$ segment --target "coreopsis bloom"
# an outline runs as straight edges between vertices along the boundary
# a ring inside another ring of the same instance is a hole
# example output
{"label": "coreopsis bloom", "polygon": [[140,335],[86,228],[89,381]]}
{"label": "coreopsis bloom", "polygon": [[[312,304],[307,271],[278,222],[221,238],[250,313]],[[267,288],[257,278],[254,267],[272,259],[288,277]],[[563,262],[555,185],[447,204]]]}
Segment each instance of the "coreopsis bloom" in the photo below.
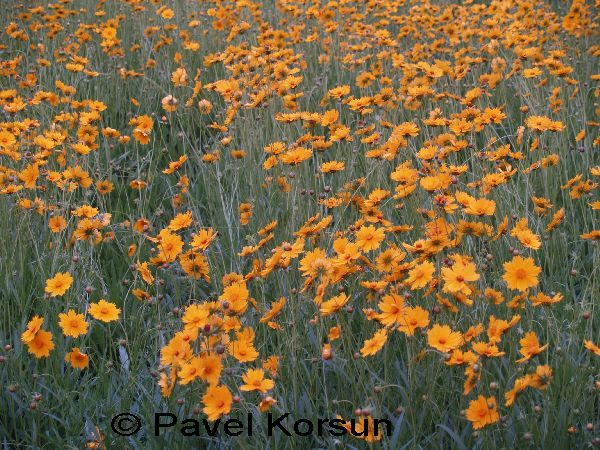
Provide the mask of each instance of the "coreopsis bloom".
{"label": "coreopsis bloom", "polygon": [[201,229],[198,233],[193,235],[192,240],[189,245],[194,248],[200,250],[205,250],[216,237],[217,237],[218,233],[214,232],[213,228],[209,228],[205,229]]}
{"label": "coreopsis bloom", "polygon": [[343,171],[345,168],[345,162],[331,161],[323,164],[322,165],[320,170],[324,173],[330,173],[334,172]]}
{"label": "coreopsis bloom", "polygon": [[170,262],[174,261],[181,252],[183,248],[183,241],[178,235],[173,233],[168,229],[162,229],[157,238],[158,240],[157,247],[159,251],[158,259],[161,261]]}
{"label": "coreopsis bloom", "polygon": [[404,298],[398,294],[393,293],[383,296],[378,305],[381,312],[375,317],[385,326],[401,323],[404,316]]}
{"label": "coreopsis bloom", "polygon": [[361,227],[356,233],[356,244],[360,247],[362,251],[366,252],[377,249],[379,247],[385,236],[384,228],[376,228],[371,225]]}
{"label": "coreopsis bloom", "polygon": [[335,296],[328,300],[321,303],[320,308],[320,312],[323,316],[327,316],[336,312],[340,310],[350,299],[346,294],[342,292],[336,296]]}
{"label": "coreopsis bloom", "polygon": [[218,385],[207,387],[206,392],[202,398],[202,401],[204,405],[203,412],[206,414],[209,421],[214,421],[225,414],[229,413],[231,409],[231,404],[233,398],[229,390],[226,386]]}
{"label": "coreopsis bloom", "polygon": [[471,201],[469,201],[465,209],[465,213],[477,216],[485,216],[483,215],[492,216],[494,213],[496,208],[496,204],[493,200],[489,200],[484,198],[474,199]]}
{"label": "coreopsis bloom", "polygon": [[257,391],[261,393],[265,393],[270,390],[274,388],[275,384],[272,380],[264,378],[265,372],[261,369],[249,369],[242,377],[244,384],[240,388],[240,390],[245,391]]}
{"label": "coreopsis bloom", "polygon": [[186,307],[184,313],[182,317],[182,321],[184,325],[185,330],[196,329],[203,327],[209,323],[210,310],[206,304],[191,304]]}
{"label": "coreopsis bloom", "polygon": [[48,223],[50,230],[54,233],[58,233],[66,228],[67,224],[67,223],[64,217],[62,216],[57,215],[50,218]]}
{"label": "coreopsis bloom", "polygon": [[170,222],[167,228],[172,231],[177,231],[189,227],[192,223],[192,211],[187,211],[187,212],[176,215]]}
{"label": "coreopsis bloom", "polygon": [[333,355],[332,345],[327,343],[323,345],[323,347],[321,355],[323,359],[324,360],[328,360],[332,359]]}
{"label": "coreopsis bloom", "polygon": [[278,373],[279,367],[279,362],[280,358],[277,356],[270,356],[270,357],[263,361],[262,367],[266,370],[270,372],[273,377],[276,377]]}
{"label": "coreopsis bloom", "polygon": [[163,347],[160,352],[160,363],[164,365],[169,365],[180,366],[192,357],[192,349],[189,342],[180,335],[175,335],[166,346]]}
{"label": "coreopsis bloom", "polygon": [[133,134],[135,139],[141,144],[148,144],[150,135],[153,127],[153,120],[150,116],[144,115],[133,118],[129,123],[129,124],[134,126]]}
{"label": "coreopsis bloom", "polygon": [[412,290],[420,289],[426,286],[432,280],[435,269],[434,265],[431,262],[426,260],[420,264],[415,265],[408,273],[408,277],[405,282],[409,285]]}
{"label": "coreopsis bloom", "polygon": [[524,357],[519,359],[515,362],[520,363],[525,362],[534,356],[544,351],[548,346],[548,344],[541,346],[535,332],[529,332],[524,335],[524,337],[519,341],[521,346],[520,352]]}
{"label": "coreopsis bloom", "polygon": [[229,354],[239,361],[242,362],[250,362],[255,360],[259,355],[254,346],[254,331],[250,328],[245,328],[245,329],[236,333],[236,340],[230,342],[227,347]]}
{"label": "coreopsis bloom", "polygon": [[36,315],[29,321],[26,329],[21,336],[21,340],[24,344],[32,341],[37,333],[41,328],[44,322],[44,318]]}
{"label": "coreopsis bloom", "polygon": [[502,319],[496,319],[494,315],[490,315],[487,332],[488,339],[490,343],[497,343],[501,341],[502,335],[512,327],[520,320],[521,316],[517,315],[513,316],[510,322]]}
{"label": "coreopsis bloom", "polygon": [[249,219],[252,217],[253,213],[253,204],[251,203],[241,203],[239,206],[240,219],[240,223],[243,225],[247,225],[249,223]]}
{"label": "coreopsis bloom", "polygon": [[185,162],[187,161],[187,157],[186,155],[182,155],[179,159],[175,161],[171,161],[168,165],[168,167],[162,171],[162,173],[167,174],[172,174],[182,167]]}
{"label": "coreopsis bloom", "polygon": [[383,346],[387,340],[388,335],[386,329],[381,329],[376,332],[372,338],[366,340],[361,350],[361,354],[363,357],[367,356],[371,356],[377,353]]}
{"label": "coreopsis bloom", "polygon": [[87,333],[88,328],[88,324],[85,320],[83,314],[76,313],[74,310],[70,309],[67,313],[60,313],[58,317],[59,317],[59,325],[63,331],[64,336],[70,336],[75,338],[79,336]]}
{"label": "coreopsis bloom", "polygon": [[82,353],[78,347],[73,347],[71,352],[67,353],[65,357],[65,361],[71,364],[72,367],[80,370],[88,367],[89,363],[89,358],[87,354]]}
{"label": "coreopsis bloom", "polygon": [[224,288],[223,293],[219,298],[227,313],[236,314],[242,314],[245,312],[248,305],[249,292],[245,283],[234,283]]}
{"label": "coreopsis bloom", "polygon": [[486,342],[477,342],[473,343],[472,347],[475,352],[476,353],[482,356],[488,357],[497,357],[505,355],[505,352],[500,351],[498,347],[492,343]]}
{"label": "coreopsis bloom", "polygon": [[164,398],[168,398],[171,395],[172,391],[176,384],[177,378],[177,371],[175,367],[171,367],[169,371],[165,371],[160,373],[160,377],[157,384],[161,389],[161,394]]}
{"label": "coreopsis bloom", "polygon": [[461,333],[453,330],[447,325],[434,324],[432,328],[427,332],[428,340],[428,345],[443,353],[447,353],[459,347],[463,344],[463,337]]}
{"label": "coreopsis bloom", "polygon": [[5,148],[10,147],[15,144],[16,140],[14,134],[6,130],[1,130],[0,133],[0,146],[1,148]]}
{"label": "coreopsis bloom", "polygon": [[326,253],[323,249],[317,248],[315,250],[306,252],[305,257],[301,260],[299,269],[305,277],[309,276],[314,277],[322,276],[327,274],[331,268],[332,262],[326,257]]}
{"label": "coreopsis bloom", "polygon": [[136,269],[139,274],[144,281],[145,282],[150,285],[154,283],[154,277],[151,272],[150,273],[149,267],[147,262],[141,263],[138,261],[136,264]]}
{"label": "coreopsis bloom", "polygon": [[199,110],[202,114],[207,115],[212,111],[213,107],[212,103],[209,101],[205,99],[200,99],[202,100],[199,100],[197,105]]}
{"label": "coreopsis bloom", "polygon": [[498,422],[500,417],[497,411],[497,403],[494,397],[485,398],[484,396],[480,395],[476,400],[472,400],[469,404],[469,406],[466,411],[466,418],[471,422],[474,429],[480,429],[488,425]]}
{"label": "coreopsis bloom", "polygon": [[164,110],[168,112],[172,112],[176,110],[178,102],[176,98],[171,95],[167,95],[161,100],[161,104]]}
{"label": "coreopsis bloom", "polygon": [[182,365],[178,375],[181,384],[187,384],[197,378],[199,378],[211,385],[217,385],[222,370],[222,366],[221,358],[216,355],[207,355],[203,356],[197,356],[192,358],[187,362]]}
{"label": "coreopsis bloom", "polygon": [[541,390],[546,390],[549,385],[551,381],[553,376],[553,372],[551,367],[547,365],[540,365],[536,367],[536,371],[531,376],[531,380],[530,385],[535,388]]}
{"label": "coreopsis bloom", "polygon": [[413,336],[417,328],[423,328],[429,325],[430,321],[429,316],[429,312],[418,305],[417,307],[408,307],[403,310],[402,316],[398,322],[399,322],[397,329],[409,336]]}
{"label": "coreopsis bloom", "polygon": [[282,310],[286,303],[286,298],[281,296],[279,300],[272,303],[270,308],[258,321],[262,323],[267,323],[277,316]]}
{"label": "coreopsis bloom", "polygon": [[219,382],[219,378],[221,375],[221,370],[223,369],[223,365],[220,356],[216,355],[206,355],[200,357],[199,368],[200,369],[199,376],[202,381],[206,381],[210,385],[215,385]]}
{"label": "coreopsis bloom", "polygon": [[266,412],[277,402],[273,397],[269,396],[265,396],[261,401],[258,406],[259,411],[264,413],[265,412]]}
{"label": "coreopsis bloom", "polygon": [[311,149],[306,148],[302,147],[298,147],[300,148],[293,149],[281,155],[280,158],[281,162],[288,165],[297,165],[311,157],[313,153]]}
{"label": "coreopsis bloom", "polygon": [[565,297],[560,293],[555,293],[552,297],[541,292],[538,292],[536,295],[529,298],[533,307],[543,305],[547,306],[552,305],[559,302]]}
{"label": "coreopsis bloom", "polygon": [[189,78],[186,69],[183,67],[179,67],[172,73],[171,78],[172,83],[177,87],[186,86]]}
{"label": "coreopsis bloom", "polygon": [[113,191],[114,187],[114,184],[108,180],[100,180],[95,183],[96,191],[97,189],[98,193],[102,195],[106,195]]}
{"label": "coreopsis bloom", "polygon": [[450,267],[446,267],[442,268],[442,277],[444,281],[444,285],[443,292],[457,293],[459,292],[468,295],[472,293],[472,287],[466,283],[478,280],[480,276],[477,274],[475,264],[469,261],[457,261]]}
{"label": "coreopsis bloom", "polygon": [[516,256],[510,261],[503,264],[505,273],[502,277],[505,281],[510,289],[514,289],[523,292],[530,288],[538,285],[539,281],[538,276],[541,271],[541,267],[537,267],[532,257],[524,258],[520,256]]}
{"label": "coreopsis bloom", "polygon": [[29,352],[37,358],[48,357],[50,353],[55,347],[52,339],[53,339],[52,333],[44,330],[38,330],[32,340],[26,342]]}
{"label": "coreopsis bloom", "polygon": [[179,261],[184,272],[189,276],[195,279],[204,278],[206,282],[210,282],[209,269],[209,265],[206,257],[202,254],[198,253],[193,250],[187,252],[179,255]]}
{"label": "coreopsis bloom", "polygon": [[595,344],[590,340],[584,340],[584,347],[595,355],[600,356],[600,347]]}
{"label": "coreopsis bloom", "polygon": [[45,292],[52,297],[60,296],[64,295],[71,286],[73,281],[73,277],[67,272],[63,273],[58,273],[52,278],[47,280],[46,283]]}
{"label": "coreopsis bloom", "polygon": [[100,299],[97,303],[91,303],[89,309],[89,314],[94,318],[103,322],[110,322],[118,319],[121,311],[114,303],[108,302],[104,299]]}

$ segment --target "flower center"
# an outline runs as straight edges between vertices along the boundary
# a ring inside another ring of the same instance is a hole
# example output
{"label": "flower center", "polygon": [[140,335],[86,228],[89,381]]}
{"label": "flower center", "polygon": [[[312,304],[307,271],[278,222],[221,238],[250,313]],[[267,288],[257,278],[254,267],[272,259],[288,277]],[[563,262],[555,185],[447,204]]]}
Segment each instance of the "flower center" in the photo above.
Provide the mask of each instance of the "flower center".
{"label": "flower center", "polygon": [[518,279],[523,279],[527,276],[527,272],[525,269],[521,268],[520,268],[516,270],[515,274]]}

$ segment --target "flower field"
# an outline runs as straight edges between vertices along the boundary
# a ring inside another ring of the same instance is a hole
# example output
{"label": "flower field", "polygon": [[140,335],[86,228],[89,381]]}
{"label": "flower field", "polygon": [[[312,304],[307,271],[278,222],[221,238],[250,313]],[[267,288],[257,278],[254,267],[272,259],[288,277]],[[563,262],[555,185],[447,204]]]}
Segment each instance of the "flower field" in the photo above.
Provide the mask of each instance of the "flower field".
{"label": "flower field", "polygon": [[[62,0],[43,2],[8,0],[0,20],[0,442],[2,448],[84,449],[285,448],[485,449],[510,448],[574,449],[600,447],[600,187],[600,2],[592,0],[505,0],[460,2],[416,0]],[[287,414],[279,427],[270,422]]]}

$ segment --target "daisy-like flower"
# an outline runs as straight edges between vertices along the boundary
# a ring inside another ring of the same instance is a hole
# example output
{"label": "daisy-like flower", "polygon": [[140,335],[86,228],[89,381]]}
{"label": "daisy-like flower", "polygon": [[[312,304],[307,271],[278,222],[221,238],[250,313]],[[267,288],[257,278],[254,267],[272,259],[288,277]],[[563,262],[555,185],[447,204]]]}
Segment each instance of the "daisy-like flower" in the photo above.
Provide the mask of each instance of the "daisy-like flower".
{"label": "daisy-like flower", "polygon": [[495,423],[499,421],[499,414],[497,411],[497,403],[494,397],[485,398],[484,396],[480,395],[476,400],[472,400],[469,404],[469,406],[466,411],[466,418],[471,422],[474,429],[480,429],[488,425]]}
{"label": "daisy-like flower", "polygon": [[454,331],[447,325],[442,325],[436,324],[427,332],[429,346],[430,346],[443,353],[447,353],[459,347],[463,344],[463,338],[462,333]]}
{"label": "daisy-like flower", "polygon": [[231,405],[233,398],[227,386],[217,385],[215,386],[209,386],[206,392],[202,398],[202,401],[204,405],[203,412],[206,414],[209,421],[214,421],[225,414],[229,413],[231,409]]}
{"label": "daisy-like flower", "polygon": [[520,256],[515,256],[511,261],[505,262],[503,266],[505,272],[502,278],[503,278],[509,288],[523,292],[532,287],[537,286],[539,282],[538,277],[541,271],[541,267],[537,267],[532,257],[524,258]]}
{"label": "daisy-like flower", "polygon": [[78,314],[72,309],[65,313],[59,313],[59,324],[62,329],[65,336],[70,336],[75,338],[79,336],[87,333],[88,328],[88,324],[85,320],[83,314]]}
{"label": "daisy-like flower", "polygon": [[73,277],[67,272],[63,273],[58,273],[52,278],[47,280],[46,283],[45,292],[52,297],[60,296],[64,295],[71,286],[73,281]]}
{"label": "daisy-like flower", "polygon": [[263,369],[249,369],[242,377],[244,384],[240,388],[240,390],[245,391],[257,391],[263,394],[270,390],[274,388],[275,384],[272,380],[264,378],[265,373]]}
{"label": "daisy-like flower", "polygon": [[65,361],[71,364],[72,368],[82,369],[87,368],[89,364],[89,358],[87,354],[82,353],[78,347],[73,347],[71,352],[67,353],[65,357]]}
{"label": "daisy-like flower", "polygon": [[100,299],[97,303],[91,303],[89,308],[89,312],[92,317],[103,322],[110,322],[118,319],[121,311],[114,303],[108,302],[104,299]]}

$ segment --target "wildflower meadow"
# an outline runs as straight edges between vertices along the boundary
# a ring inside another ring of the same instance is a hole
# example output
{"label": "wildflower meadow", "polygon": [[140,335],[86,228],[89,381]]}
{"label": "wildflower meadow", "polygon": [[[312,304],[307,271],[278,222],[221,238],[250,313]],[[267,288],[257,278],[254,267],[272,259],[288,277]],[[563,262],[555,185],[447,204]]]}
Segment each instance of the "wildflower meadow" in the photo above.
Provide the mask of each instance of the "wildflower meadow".
{"label": "wildflower meadow", "polygon": [[583,449],[600,447],[600,188],[600,3],[596,0],[99,0],[3,1],[0,16],[0,446],[4,449],[364,449]]}

